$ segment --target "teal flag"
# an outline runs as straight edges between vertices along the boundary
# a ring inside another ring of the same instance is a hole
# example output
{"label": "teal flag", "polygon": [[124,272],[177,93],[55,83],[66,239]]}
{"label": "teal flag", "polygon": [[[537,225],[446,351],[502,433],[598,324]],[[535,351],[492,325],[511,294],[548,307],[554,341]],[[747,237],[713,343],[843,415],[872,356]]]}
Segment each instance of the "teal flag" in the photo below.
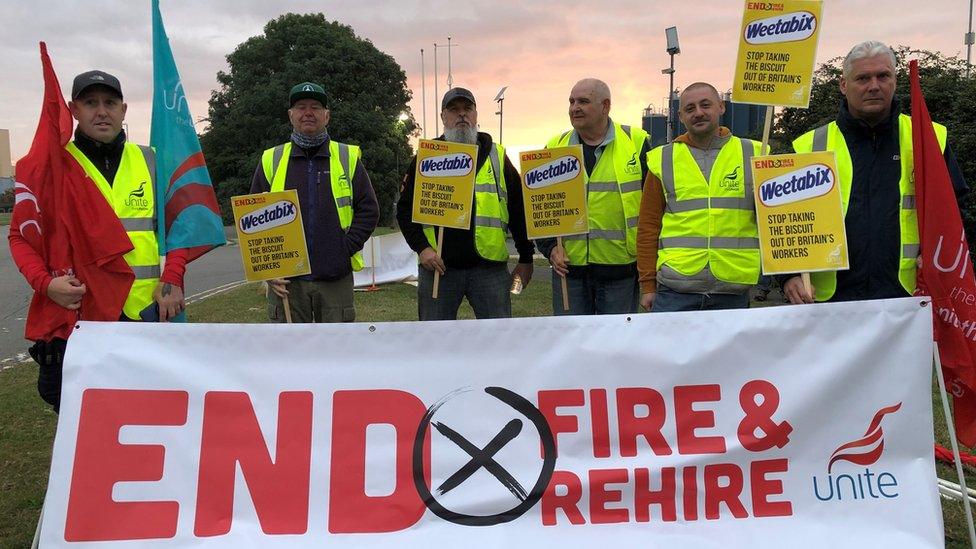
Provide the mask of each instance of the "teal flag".
{"label": "teal flag", "polygon": [[154,87],[150,144],[156,151],[156,197],[164,197],[164,206],[158,213],[159,240],[162,252],[178,249],[187,249],[191,261],[210,250],[226,243],[218,203],[185,96],[182,84],[162,21],[158,0],[152,0],[153,65]]}

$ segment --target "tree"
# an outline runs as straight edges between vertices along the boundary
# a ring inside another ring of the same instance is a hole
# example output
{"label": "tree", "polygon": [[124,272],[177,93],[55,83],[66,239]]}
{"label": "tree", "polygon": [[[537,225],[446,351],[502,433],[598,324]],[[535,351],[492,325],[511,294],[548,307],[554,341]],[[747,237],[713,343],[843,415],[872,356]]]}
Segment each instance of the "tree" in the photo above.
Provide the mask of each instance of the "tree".
{"label": "tree", "polygon": [[[229,197],[249,192],[250,182],[263,150],[287,141],[292,129],[287,116],[288,94],[292,86],[303,81],[314,81],[322,84],[329,98],[331,114],[329,133],[334,139],[363,147],[363,158],[379,201],[382,225],[392,221],[402,173],[412,154],[407,138],[416,128],[407,106],[411,94],[406,85],[406,75],[392,57],[378,50],[370,41],[357,37],[351,27],[327,20],[323,14],[285,14],[267,23],[263,35],[249,38],[227,56],[230,71],[217,74],[220,88],[213,92],[209,104],[209,128],[200,138],[226,221],[232,219]],[[399,120],[403,113],[408,114],[405,121]]]}
{"label": "tree", "polygon": [[[976,110],[976,80],[965,78],[966,62],[958,57],[948,57],[938,53],[901,46],[895,48],[897,79],[896,96],[902,113],[911,114],[908,61],[918,59],[921,85],[932,119],[947,126],[950,146],[970,187],[976,187],[976,128],[973,124],[973,114]],[[809,109],[786,108],[778,115],[771,139],[773,152],[792,152],[790,144],[797,137],[836,118],[842,97],[838,83],[842,70],[843,57],[837,57],[821,65],[814,73]],[[963,202],[964,223],[972,245],[976,244],[976,202],[970,198]]]}
{"label": "tree", "polygon": [[5,212],[11,210],[14,204],[14,188],[12,187],[0,193],[0,212]]}

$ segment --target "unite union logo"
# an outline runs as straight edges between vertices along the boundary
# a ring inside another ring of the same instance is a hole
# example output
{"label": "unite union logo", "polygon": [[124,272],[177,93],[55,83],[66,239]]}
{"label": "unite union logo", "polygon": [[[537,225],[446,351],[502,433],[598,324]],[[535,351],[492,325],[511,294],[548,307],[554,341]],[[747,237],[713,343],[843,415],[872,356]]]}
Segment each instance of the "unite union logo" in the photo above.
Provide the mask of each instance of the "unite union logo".
{"label": "unite union logo", "polygon": [[[873,417],[864,435],[860,438],[840,445],[828,458],[826,480],[813,475],[813,488],[815,497],[821,501],[848,501],[886,498],[890,499],[898,497],[897,480],[892,473],[885,471],[872,471],[869,466],[876,464],[882,456],[885,446],[884,434],[881,423],[885,416],[897,412],[901,407],[901,402],[879,409]],[[862,471],[834,474],[833,469],[834,465],[842,461],[865,467]]]}

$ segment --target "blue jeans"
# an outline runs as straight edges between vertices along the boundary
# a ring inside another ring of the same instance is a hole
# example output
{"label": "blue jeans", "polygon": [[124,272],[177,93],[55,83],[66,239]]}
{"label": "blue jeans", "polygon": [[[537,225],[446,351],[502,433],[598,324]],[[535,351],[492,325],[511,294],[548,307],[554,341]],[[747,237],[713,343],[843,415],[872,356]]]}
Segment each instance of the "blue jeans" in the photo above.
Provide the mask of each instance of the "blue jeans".
{"label": "blue jeans", "polygon": [[749,298],[748,291],[744,294],[713,294],[683,293],[675,291],[660,283],[650,312],[666,312],[715,310],[749,308]]}
{"label": "blue jeans", "polygon": [[552,278],[552,299],[554,315],[630,314],[636,312],[639,304],[639,291],[636,276],[612,280],[599,279],[587,274],[581,277],[566,277],[570,307],[568,311],[563,309],[562,290],[562,278],[553,271]]}
{"label": "blue jeans", "polygon": [[510,289],[512,280],[506,263],[491,263],[465,269],[450,268],[440,277],[437,300],[432,298],[434,273],[420,265],[417,292],[418,298],[418,313],[420,321],[433,320],[456,320],[458,310],[465,296],[478,319],[491,318],[511,318],[511,302]]}

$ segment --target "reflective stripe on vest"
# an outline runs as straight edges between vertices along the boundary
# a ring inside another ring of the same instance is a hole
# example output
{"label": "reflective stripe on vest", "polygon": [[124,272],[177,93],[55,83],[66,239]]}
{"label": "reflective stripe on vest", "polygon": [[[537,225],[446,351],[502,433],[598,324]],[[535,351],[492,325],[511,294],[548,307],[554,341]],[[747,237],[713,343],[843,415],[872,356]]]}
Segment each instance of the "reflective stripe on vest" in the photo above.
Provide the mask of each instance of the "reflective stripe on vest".
{"label": "reflective stripe on vest", "polygon": [[[564,246],[570,265],[606,264],[611,265],[631,264],[636,260],[636,234],[643,186],[640,152],[648,134],[641,129],[613,123],[608,131],[613,131],[613,138],[607,145],[586,180],[588,218],[590,230],[588,234],[563,237]],[[555,137],[548,142],[547,149],[580,144],[578,134],[573,130]]]}
{"label": "reflective stripe on vest", "polygon": [[117,215],[133,246],[123,257],[136,276],[122,309],[127,318],[139,319],[141,311],[153,303],[153,295],[161,272],[159,247],[157,237],[157,204],[155,198],[155,175],[156,157],[151,148],[130,143],[125,143],[117,172],[111,186],[94,164],[71,142],[66,145],[66,149],[79,163]]}
{"label": "reflective stripe on vest", "polygon": [[715,277],[726,282],[745,285],[754,284],[758,281],[760,266],[759,242],[755,214],[754,186],[750,166],[751,158],[759,153],[759,143],[732,136],[719,152],[708,178],[702,173],[688,146],[680,142],[673,142],[651,151],[647,157],[649,169],[661,181],[665,204],[659,241],[657,269],[665,265],[683,275],[693,277],[707,266]]}
{"label": "reflective stripe on vest", "polygon": [[[474,187],[474,235],[475,247],[480,257],[491,261],[508,262],[508,251],[505,241],[505,235],[508,230],[508,196],[502,161],[505,156],[504,148],[498,144],[494,144],[489,151],[488,159],[477,172]],[[437,250],[435,231],[433,226],[424,226],[424,232],[431,247]]]}
{"label": "reflective stripe on vest", "polygon": [[[348,231],[354,215],[353,208],[352,181],[361,153],[359,147],[345,144],[330,140],[329,145],[331,188],[339,219],[340,230]],[[293,144],[289,142],[265,151],[262,156],[262,166],[265,177],[269,183],[271,192],[279,192],[285,189],[288,163]],[[355,271],[363,270],[364,262],[361,251],[350,257],[351,268]]]}
{"label": "reflective stripe on vest", "polygon": [[[899,215],[901,256],[899,262],[898,279],[908,295],[914,294],[916,287],[917,264],[916,260],[920,250],[917,219],[915,191],[913,174],[914,170],[911,117],[900,113],[898,133],[901,170],[899,181],[900,202]],[[845,139],[836,122],[831,122],[806,133],[793,142],[793,149],[799,153],[807,152],[834,151],[840,184],[843,214],[846,218],[853,179],[853,162]],[[828,301],[836,293],[837,277],[835,271],[811,273],[811,281],[816,290],[815,300]],[[945,150],[947,134],[946,128],[940,124],[932,123],[941,149]]]}

